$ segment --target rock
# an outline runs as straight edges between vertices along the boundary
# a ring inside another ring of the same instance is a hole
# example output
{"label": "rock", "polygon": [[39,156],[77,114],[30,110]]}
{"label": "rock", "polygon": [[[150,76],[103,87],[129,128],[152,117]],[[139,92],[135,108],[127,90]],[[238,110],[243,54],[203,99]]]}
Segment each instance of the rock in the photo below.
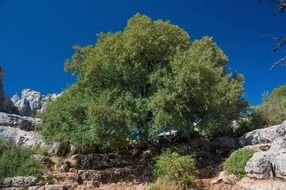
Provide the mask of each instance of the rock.
{"label": "rock", "polygon": [[46,187],[45,185],[45,190],[69,190],[69,188],[67,186],[63,185],[47,185]]}
{"label": "rock", "polygon": [[70,152],[70,144],[68,143],[61,143],[57,142],[55,143],[54,143],[50,146],[48,148],[48,154],[51,155],[64,156]]}
{"label": "rock", "polygon": [[74,165],[74,167],[81,170],[88,169],[104,169],[114,167],[124,167],[128,165],[129,163],[129,161],[125,159],[121,158],[113,158],[107,155],[99,154],[76,154],[71,157],[72,161],[71,161]]}
{"label": "rock", "polygon": [[285,179],[286,179],[286,154],[282,153],[280,154],[279,154],[275,156],[274,157],[271,164],[272,164],[272,168],[274,172],[273,171],[274,177]]}
{"label": "rock", "polygon": [[240,189],[241,190],[286,190],[286,188],[285,181],[275,180],[258,180],[246,178],[244,178],[239,182],[237,183]]}
{"label": "rock", "polygon": [[274,152],[285,152],[286,154],[286,137],[280,137],[278,138],[273,140],[272,144],[271,142],[271,146],[269,150],[269,151]]}
{"label": "rock", "polygon": [[12,127],[0,126],[0,139],[1,139],[8,143],[11,143],[27,147],[36,147],[38,146],[45,147],[47,146],[36,132],[30,131],[26,131],[16,128]]}
{"label": "rock", "polygon": [[228,175],[226,172],[222,171],[217,178],[213,179],[210,183],[211,183],[211,185],[222,183],[229,184],[231,185],[236,183],[237,181],[237,179],[235,175]]}
{"label": "rock", "polygon": [[43,185],[43,182],[40,181],[39,178],[30,176],[31,177],[13,177],[5,178],[2,184],[3,187],[23,187],[36,186]]}
{"label": "rock", "polygon": [[282,137],[286,135],[286,121],[282,123],[282,124],[266,128],[260,129],[255,130],[247,133],[240,138],[240,144],[243,146],[259,144],[265,144],[270,143],[275,139],[279,137]]}
{"label": "rock", "polygon": [[253,156],[247,163],[245,168],[245,172],[246,172],[248,177],[259,179],[266,179],[273,178],[274,174],[273,175],[274,170],[273,172],[272,162],[271,164],[274,155],[272,154],[274,153],[264,152],[256,152]]}
{"label": "rock", "polygon": [[31,131],[35,129],[36,122],[37,124],[39,121],[39,119],[35,119],[31,117],[19,116],[19,115],[3,113],[4,112],[0,112],[0,126],[12,127],[22,129],[20,130]]}
{"label": "rock", "polygon": [[42,112],[45,109],[48,102],[56,99],[59,95],[53,94],[52,94],[45,96],[40,94],[42,93],[28,89],[23,89],[20,98],[17,94],[13,96],[12,101],[17,108],[20,115],[27,116],[36,116],[34,115],[38,112]]}
{"label": "rock", "polygon": [[271,145],[270,143],[266,144],[263,144],[249,145],[242,148],[242,149],[246,150],[250,150],[255,152],[268,151],[270,149]]}
{"label": "rock", "polygon": [[13,104],[11,100],[9,100],[9,99],[6,95],[4,89],[3,80],[4,74],[4,70],[2,65],[0,65],[0,112],[12,113],[16,113],[17,110]]}

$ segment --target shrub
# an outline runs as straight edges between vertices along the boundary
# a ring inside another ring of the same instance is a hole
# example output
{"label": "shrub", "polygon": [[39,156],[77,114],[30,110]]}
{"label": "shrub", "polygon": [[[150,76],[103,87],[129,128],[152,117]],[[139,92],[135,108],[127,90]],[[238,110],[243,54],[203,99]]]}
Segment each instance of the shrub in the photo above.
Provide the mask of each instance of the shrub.
{"label": "shrub", "polygon": [[154,173],[157,178],[163,182],[170,182],[175,183],[181,187],[184,188],[191,187],[193,184],[194,179],[197,177],[198,172],[195,161],[192,156],[188,155],[181,155],[176,152],[166,151],[165,151],[158,157],[156,162],[155,167]]}
{"label": "shrub", "polygon": [[43,175],[45,171],[45,167],[39,162],[31,159],[31,150],[13,145],[8,145],[2,142],[0,142],[0,183],[4,178],[8,177],[21,176],[34,176],[39,177],[43,176]]}
{"label": "shrub", "polygon": [[229,174],[233,174],[238,177],[241,178],[245,175],[245,169],[244,169],[248,160],[253,156],[254,152],[255,151],[247,150],[240,149],[235,151],[230,155],[230,156],[224,163],[224,170]]}
{"label": "shrub", "polygon": [[256,108],[256,112],[261,115],[261,116],[264,120],[264,126],[270,126],[282,123],[286,118],[286,84],[282,86],[277,88],[273,90],[271,94],[268,94],[264,95],[264,100],[262,104]]}

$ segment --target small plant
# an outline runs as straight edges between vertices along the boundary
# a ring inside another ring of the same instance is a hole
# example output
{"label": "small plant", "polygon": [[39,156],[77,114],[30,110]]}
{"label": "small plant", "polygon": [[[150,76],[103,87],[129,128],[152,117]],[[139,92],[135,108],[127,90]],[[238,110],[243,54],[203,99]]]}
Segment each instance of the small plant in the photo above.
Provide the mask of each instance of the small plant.
{"label": "small plant", "polygon": [[224,169],[227,173],[232,174],[233,174],[239,178],[241,178],[245,176],[245,169],[244,169],[248,160],[253,156],[254,152],[255,151],[247,150],[240,149],[235,151],[230,155],[230,157],[225,161],[224,165]]}
{"label": "small plant", "polygon": [[30,149],[24,148],[18,146],[12,145],[8,145],[2,142],[0,142],[0,183],[2,182],[4,178],[8,177],[21,176],[34,176],[39,177],[43,176],[43,175],[45,171],[45,167],[38,161],[36,161],[32,159],[31,158],[32,153]]}
{"label": "small plant", "polygon": [[181,155],[176,152],[173,152],[169,150],[168,150],[164,152],[159,156],[155,165],[155,169],[154,173],[157,178],[162,182],[167,183],[174,183],[182,189],[185,189],[193,186],[193,182],[197,176],[198,172],[195,161],[192,156],[188,155]]}
{"label": "small plant", "polygon": [[34,154],[38,155],[47,156],[48,154],[48,150],[45,148],[40,147],[36,147],[31,149],[31,153]]}

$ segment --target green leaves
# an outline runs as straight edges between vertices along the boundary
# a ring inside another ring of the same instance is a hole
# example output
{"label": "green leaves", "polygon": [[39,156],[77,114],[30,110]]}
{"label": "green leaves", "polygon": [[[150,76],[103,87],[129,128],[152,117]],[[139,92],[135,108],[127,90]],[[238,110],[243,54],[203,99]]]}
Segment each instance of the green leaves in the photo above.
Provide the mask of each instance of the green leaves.
{"label": "green leaves", "polygon": [[0,142],[0,184],[3,179],[7,177],[24,176],[31,176],[42,177],[42,176],[46,170],[46,168],[38,161],[33,160],[31,157],[32,153],[31,150],[13,145],[8,145],[2,142]]}
{"label": "green leaves", "polygon": [[[146,16],[137,14],[129,20],[123,32],[99,34],[96,46],[75,47],[75,53],[70,60],[66,62],[66,70],[78,77],[77,83],[63,94],[59,99],[49,105],[47,112],[43,114],[44,121],[43,134],[51,140],[65,141],[77,144],[81,146],[96,144],[119,148],[125,146],[130,139],[137,139],[142,145],[146,145],[152,136],[156,137],[159,132],[166,129],[179,129],[185,137],[190,137],[194,130],[194,123],[204,132],[212,135],[216,132],[222,132],[227,125],[244,109],[242,77],[238,75],[227,73],[226,68],[228,59],[217,45],[213,42],[212,38],[207,37],[191,42],[188,34],[180,28],[165,21],[159,20],[154,21]],[[137,137],[133,132],[138,132]],[[58,135],[53,131],[59,131]]]}
{"label": "green leaves", "polygon": [[196,163],[192,156],[188,155],[181,155],[176,152],[166,151],[165,151],[157,158],[156,163],[154,167],[155,168],[154,173],[156,177],[160,180],[168,182],[174,182],[178,184],[184,189],[188,187],[191,187],[193,182],[196,178],[198,174],[198,169],[197,171]]}
{"label": "green leaves", "polygon": [[277,88],[273,90],[271,94],[269,94],[265,97],[263,102],[262,105],[258,106],[255,111],[256,111],[256,115],[262,119],[260,123],[261,125],[268,126],[279,124],[283,122],[286,118],[286,84],[282,86]]}
{"label": "green leaves", "polygon": [[239,178],[241,178],[245,176],[245,168],[246,164],[253,155],[254,153],[254,151],[248,150],[239,149],[239,150],[234,151],[230,156],[224,163],[224,170],[229,174],[233,174]]}

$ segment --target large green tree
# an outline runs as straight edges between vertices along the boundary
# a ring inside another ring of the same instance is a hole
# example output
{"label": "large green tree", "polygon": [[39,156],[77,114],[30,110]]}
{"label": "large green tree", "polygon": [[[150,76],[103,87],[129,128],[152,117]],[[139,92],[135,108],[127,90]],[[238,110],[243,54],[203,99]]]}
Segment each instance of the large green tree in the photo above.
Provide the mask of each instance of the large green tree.
{"label": "large green tree", "polygon": [[[142,145],[146,145],[149,139],[156,136],[160,131],[168,129],[179,129],[184,137],[191,137],[195,127],[204,132],[211,135],[218,132],[223,132],[229,125],[231,121],[237,118],[246,105],[243,99],[243,76],[227,72],[227,65],[228,59],[221,49],[216,45],[209,36],[192,42],[187,32],[177,26],[161,20],[152,21],[149,17],[137,14],[129,20],[123,32],[99,34],[96,46],[76,47],[74,55],[65,65],[65,69],[79,79],[72,89],[66,91],[59,99],[49,105],[47,110],[43,115],[44,122],[43,133],[48,139],[66,141],[84,146],[95,144],[104,145],[110,147],[122,147],[129,139],[136,139]],[[53,135],[59,131],[63,135]]]}

